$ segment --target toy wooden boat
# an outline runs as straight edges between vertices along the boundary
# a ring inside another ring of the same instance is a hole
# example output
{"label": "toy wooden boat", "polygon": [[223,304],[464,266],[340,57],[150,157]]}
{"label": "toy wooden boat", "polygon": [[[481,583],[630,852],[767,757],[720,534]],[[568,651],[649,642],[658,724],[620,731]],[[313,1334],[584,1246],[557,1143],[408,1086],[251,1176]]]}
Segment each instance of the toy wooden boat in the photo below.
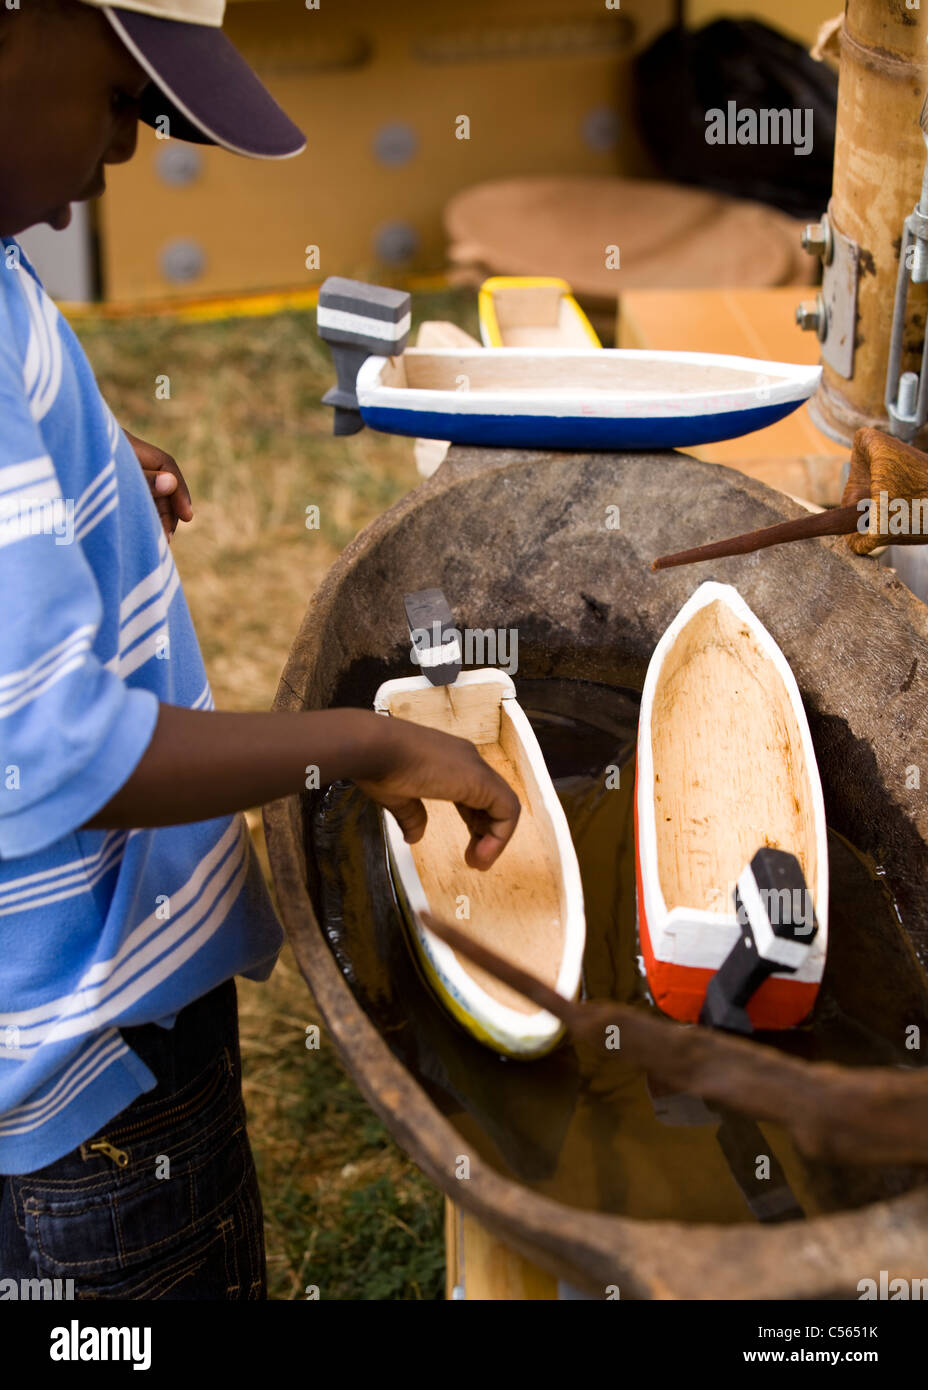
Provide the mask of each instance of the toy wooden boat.
{"label": "toy wooden boat", "polygon": [[601,347],[599,338],[574,297],[568,281],[555,277],[519,276],[495,276],[484,281],[478,293],[478,309],[482,342],[487,347]]}
{"label": "toy wooden boat", "polygon": [[760,429],[796,409],[817,387],[822,369],[715,354],[590,348],[408,349],[397,356],[369,356],[358,371],[356,391],[362,422],[381,431],[474,445],[575,449],[663,448],[712,442]]}
{"label": "toy wooden boat", "polygon": [[746,1007],[754,1028],[787,1028],[800,1023],[813,1007],[825,964],[828,910],[828,855],[823,797],[810,733],[796,681],[781,650],[734,588],[709,581],[698,588],[662,636],[650,661],[641,701],[636,778],[636,862],[640,940],[649,982],[656,1004],[672,1017],[693,1022],[699,1018],[709,981],[733,951],[743,932],[732,905],[734,885],[743,893],[745,868],[763,845],[796,857],[811,896],[818,930],[810,944],[802,947],[792,973],[779,969],[766,978]]}
{"label": "toy wooden boat", "polygon": [[[479,347],[481,343],[451,321],[427,320],[420,325],[415,344],[420,348],[451,347]],[[450,446],[450,441],[424,438],[416,438],[414,445],[414,455],[420,476],[429,477],[435,472],[444,459]]]}
{"label": "toy wooden boat", "polygon": [[585,921],[579,868],[566,820],[530,723],[516,700],[514,683],[505,672],[493,668],[462,671],[452,686],[432,685],[425,675],[389,681],[378,689],[373,706],[381,714],[405,719],[471,739],[485,760],[514,788],[523,808],[515,832],[496,864],[487,871],[469,869],[463,858],[469,835],[457,809],[449,802],[427,801],[428,825],[421,841],[407,845],[394,817],[385,810],[383,818],[391,875],[421,966],[441,1002],[473,1036],[501,1053],[522,1058],[537,1057],[555,1046],[563,1030],[559,1021],[457,955],[424,925],[419,914],[429,910],[536,973],[560,994],[573,999],[579,991],[585,938]]}
{"label": "toy wooden boat", "polygon": [[[563,346],[600,347],[599,339],[574,298],[566,281],[552,277],[492,277],[483,283],[477,297],[482,341],[485,347],[516,346]],[[425,321],[420,326],[416,341],[417,348],[479,347],[480,343],[451,322]],[[451,443],[446,440],[434,440],[420,437],[415,440],[415,455],[418,472],[424,477],[431,476],[443,460]]]}

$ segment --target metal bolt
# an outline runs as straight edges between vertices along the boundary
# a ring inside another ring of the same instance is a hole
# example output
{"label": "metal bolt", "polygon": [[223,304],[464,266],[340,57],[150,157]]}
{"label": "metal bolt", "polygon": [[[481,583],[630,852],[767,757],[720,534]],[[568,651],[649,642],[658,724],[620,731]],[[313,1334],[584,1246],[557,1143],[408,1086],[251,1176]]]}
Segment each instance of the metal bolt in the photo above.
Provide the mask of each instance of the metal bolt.
{"label": "metal bolt", "polygon": [[921,238],[915,238],[914,249],[911,262],[911,279],[913,283],[923,283],[928,281],[928,242]]}
{"label": "metal bolt", "polygon": [[900,376],[896,408],[896,412],[901,419],[914,421],[919,382],[918,373],[907,371]]}
{"label": "metal bolt", "polygon": [[827,216],[823,216],[819,222],[807,224],[800,235],[801,247],[810,254],[816,255],[826,264],[830,264],[833,254],[833,243],[831,231]]}
{"label": "metal bolt", "polygon": [[827,331],[827,315],[823,298],[819,292],[815,301],[804,301],[796,308],[796,322],[802,331],[815,331],[820,341],[824,341]]}

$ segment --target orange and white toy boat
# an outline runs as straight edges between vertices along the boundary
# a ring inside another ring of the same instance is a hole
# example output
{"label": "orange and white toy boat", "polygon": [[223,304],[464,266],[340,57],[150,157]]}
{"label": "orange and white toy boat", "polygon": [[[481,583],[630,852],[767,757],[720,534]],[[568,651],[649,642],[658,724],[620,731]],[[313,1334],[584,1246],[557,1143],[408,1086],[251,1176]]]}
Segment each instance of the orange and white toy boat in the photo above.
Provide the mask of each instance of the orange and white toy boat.
{"label": "orange and white toy boat", "polygon": [[[770,973],[746,1004],[748,1019],[757,1030],[797,1026],[814,1007],[827,950],[828,860],[824,803],[812,741],[796,680],[780,648],[734,588],[709,581],[698,588],[662,636],[650,661],[641,701],[636,776],[636,863],[640,941],[650,987],[658,1008],[681,1021],[698,1022],[709,982],[739,942],[754,947],[749,933],[742,939],[744,915],[736,916],[734,890],[758,900],[748,867],[764,846],[796,857],[811,898],[809,944],[772,942]],[[788,914],[792,895],[783,892]]]}

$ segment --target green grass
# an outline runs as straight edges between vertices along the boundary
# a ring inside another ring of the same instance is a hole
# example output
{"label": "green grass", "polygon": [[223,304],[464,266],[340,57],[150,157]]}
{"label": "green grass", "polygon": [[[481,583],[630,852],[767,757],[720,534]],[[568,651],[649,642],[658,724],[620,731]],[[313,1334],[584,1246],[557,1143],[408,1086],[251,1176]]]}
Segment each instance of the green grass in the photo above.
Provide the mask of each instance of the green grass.
{"label": "green grass", "polygon": [[258,1153],[259,1178],[269,1197],[268,1225],[277,1256],[273,1269],[271,1296],[304,1298],[308,1286],[316,1286],[321,1298],[332,1300],[437,1299],[444,1296],[443,1202],[439,1194],[400,1154],[386,1130],[343,1071],[329,1043],[316,1052],[304,1054],[302,1081],[293,1080],[278,1110],[277,1122],[302,1137],[299,1162],[292,1167],[267,1151]]}

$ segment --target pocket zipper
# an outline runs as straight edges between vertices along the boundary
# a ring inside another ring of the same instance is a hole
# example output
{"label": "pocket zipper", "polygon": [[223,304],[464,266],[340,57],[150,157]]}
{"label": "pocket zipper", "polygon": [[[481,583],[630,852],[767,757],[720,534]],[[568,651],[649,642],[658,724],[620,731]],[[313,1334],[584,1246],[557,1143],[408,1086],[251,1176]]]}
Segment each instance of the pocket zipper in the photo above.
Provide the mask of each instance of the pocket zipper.
{"label": "pocket zipper", "polygon": [[114,1140],[124,1141],[130,1134],[134,1140],[159,1127],[169,1120],[175,1122],[185,1117],[191,1110],[206,1103],[219,1087],[224,1073],[231,1074],[232,1070],[228,1050],[224,1048],[223,1057],[215,1073],[199,1092],[187,1101],[161,1113],[156,1117],[114,1130],[109,1136],[81,1145],[82,1156],[86,1158],[92,1153],[98,1153],[108,1158],[120,1168],[125,1168],[130,1162],[129,1154],[114,1144]]}

